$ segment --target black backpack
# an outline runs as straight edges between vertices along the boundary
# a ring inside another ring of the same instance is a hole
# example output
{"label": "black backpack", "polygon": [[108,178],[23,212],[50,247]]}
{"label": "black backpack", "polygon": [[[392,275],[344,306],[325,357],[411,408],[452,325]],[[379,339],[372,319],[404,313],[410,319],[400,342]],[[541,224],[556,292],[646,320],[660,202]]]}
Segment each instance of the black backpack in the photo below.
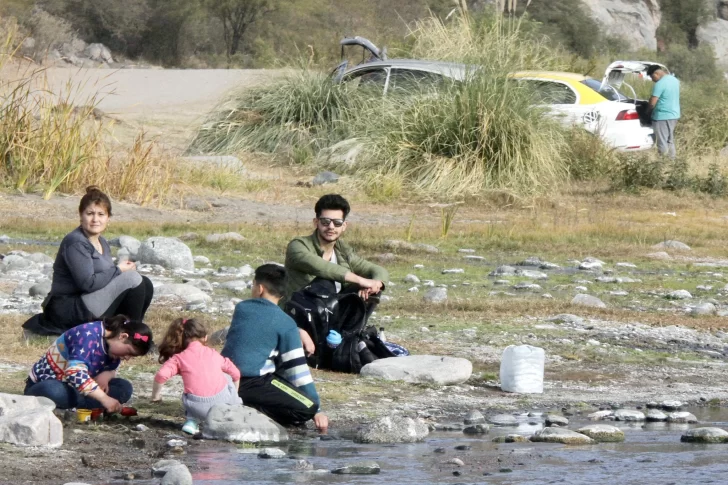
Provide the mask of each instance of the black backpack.
{"label": "black backpack", "polygon": [[[296,322],[298,327],[309,333],[316,347],[315,353],[307,358],[310,367],[349,373],[359,373],[363,366],[379,358],[395,356],[377,336],[376,329],[372,326],[367,327],[367,311],[365,302],[355,293],[336,293],[334,283],[327,280],[315,279],[310,285],[299,291],[294,293],[284,309]],[[341,333],[342,341],[335,349],[331,349],[325,341],[330,329]]]}

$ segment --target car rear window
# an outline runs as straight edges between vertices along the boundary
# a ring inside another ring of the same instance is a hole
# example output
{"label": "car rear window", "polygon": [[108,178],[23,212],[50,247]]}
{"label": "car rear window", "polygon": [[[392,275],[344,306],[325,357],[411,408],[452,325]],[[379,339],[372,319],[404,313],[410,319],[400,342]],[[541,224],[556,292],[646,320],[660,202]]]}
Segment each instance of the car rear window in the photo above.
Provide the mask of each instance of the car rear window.
{"label": "car rear window", "polygon": [[602,82],[594,79],[587,79],[580,82],[587,86],[607,99],[611,101],[623,101],[629,98],[628,97],[610,85],[606,85],[602,90],[601,88]]}

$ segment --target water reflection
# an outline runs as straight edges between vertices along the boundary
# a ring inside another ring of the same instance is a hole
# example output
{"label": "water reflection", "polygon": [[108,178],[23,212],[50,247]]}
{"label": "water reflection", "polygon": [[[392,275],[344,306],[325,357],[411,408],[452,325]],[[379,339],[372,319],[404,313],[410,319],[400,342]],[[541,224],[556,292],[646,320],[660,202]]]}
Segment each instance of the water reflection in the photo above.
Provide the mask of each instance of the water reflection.
{"label": "water reflection", "polygon": [[[536,443],[493,443],[493,438],[510,434],[530,435],[542,428],[543,417],[518,415],[518,426],[492,427],[489,434],[481,436],[464,435],[461,431],[433,432],[424,443],[387,446],[352,443],[350,433],[342,432],[324,440],[314,435],[305,435],[288,444],[280,446],[290,456],[276,460],[259,459],[255,448],[243,453],[233,447],[223,447],[198,453],[190,449],[190,456],[196,460],[193,476],[196,485],[224,485],[242,482],[259,485],[284,483],[333,484],[411,484],[450,483],[536,484],[555,483],[579,485],[583,484],[724,483],[728,472],[728,445],[698,445],[679,442],[683,431],[696,426],[728,427],[728,409],[691,409],[701,422],[697,425],[659,422],[641,423],[604,422],[624,430],[626,442],[573,447],[556,444]],[[381,467],[380,475],[331,475],[331,469],[363,460],[375,460]],[[570,430],[594,423],[582,417],[570,417]],[[305,459],[314,465],[314,471],[303,471],[295,469],[296,459]],[[450,465],[446,461],[456,457],[464,461],[464,466]]]}

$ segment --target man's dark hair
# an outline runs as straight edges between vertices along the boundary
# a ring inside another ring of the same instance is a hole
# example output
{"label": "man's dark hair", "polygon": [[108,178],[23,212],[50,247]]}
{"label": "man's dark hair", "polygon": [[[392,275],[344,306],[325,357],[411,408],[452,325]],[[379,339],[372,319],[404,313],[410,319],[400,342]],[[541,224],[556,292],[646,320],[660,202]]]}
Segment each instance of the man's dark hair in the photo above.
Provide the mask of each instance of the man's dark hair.
{"label": "man's dark hair", "polygon": [[255,271],[254,279],[256,283],[264,286],[268,292],[277,297],[283,297],[285,293],[288,279],[287,273],[285,268],[277,264],[270,263],[259,266]]}
{"label": "man's dark hair", "polygon": [[341,210],[343,213],[343,217],[345,220],[350,211],[350,206],[347,200],[338,194],[327,194],[320,198],[315,205],[315,209],[316,217],[320,217],[321,213],[325,210]]}
{"label": "man's dark hair", "polygon": [[662,70],[662,67],[658,65],[653,65],[655,64],[651,65],[646,69],[646,74],[651,77],[654,73],[660,70]]}

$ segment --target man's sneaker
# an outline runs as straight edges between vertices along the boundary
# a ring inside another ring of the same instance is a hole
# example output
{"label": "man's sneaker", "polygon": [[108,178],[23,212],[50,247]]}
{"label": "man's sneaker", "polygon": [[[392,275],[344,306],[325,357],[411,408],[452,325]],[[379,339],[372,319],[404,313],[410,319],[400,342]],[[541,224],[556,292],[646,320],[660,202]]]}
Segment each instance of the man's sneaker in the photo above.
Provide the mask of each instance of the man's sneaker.
{"label": "man's sneaker", "polygon": [[200,432],[198,423],[196,420],[192,419],[188,419],[184,424],[182,428],[182,431],[186,433],[194,436]]}

